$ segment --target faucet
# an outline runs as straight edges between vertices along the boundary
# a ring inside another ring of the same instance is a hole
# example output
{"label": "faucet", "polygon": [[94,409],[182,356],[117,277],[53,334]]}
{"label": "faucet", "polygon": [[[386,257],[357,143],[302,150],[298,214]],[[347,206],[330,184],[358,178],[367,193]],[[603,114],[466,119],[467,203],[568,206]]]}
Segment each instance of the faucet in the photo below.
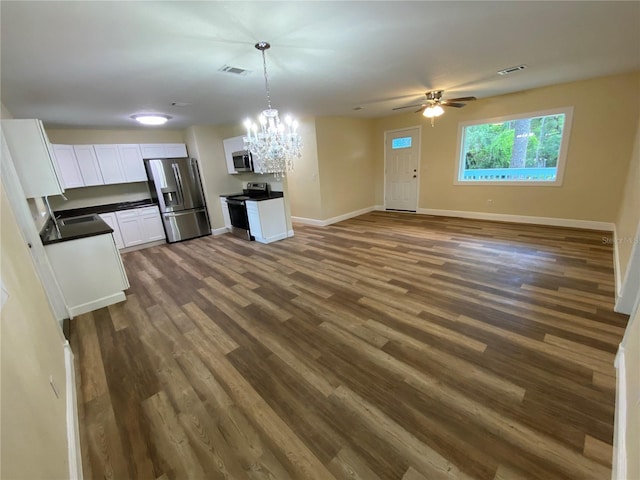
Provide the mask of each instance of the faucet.
{"label": "faucet", "polygon": [[[49,215],[55,228],[58,235],[59,236],[61,236],[61,234],[59,226],[57,222],[57,221],[59,217],[56,217],[53,212],[51,208],[50,203],[48,199],[48,195],[43,197],[47,212]],[[67,199],[63,194],[63,198]]]}

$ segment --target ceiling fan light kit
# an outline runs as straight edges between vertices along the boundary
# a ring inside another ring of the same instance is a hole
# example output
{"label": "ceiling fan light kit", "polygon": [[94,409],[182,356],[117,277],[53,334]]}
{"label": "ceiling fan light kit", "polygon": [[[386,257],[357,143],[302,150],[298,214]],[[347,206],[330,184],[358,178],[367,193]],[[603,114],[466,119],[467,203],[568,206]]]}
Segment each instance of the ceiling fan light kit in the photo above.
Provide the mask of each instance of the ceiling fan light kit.
{"label": "ceiling fan light kit", "polygon": [[280,121],[277,109],[272,108],[270,96],[270,92],[265,55],[265,50],[270,49],[270,44],[266,42],[259,42],[254,45],[262,54],[267,102],[267,108],[259,115],[257,124],[248,119],[244,122],[247,132],[244,138],[245,148],[251,152],[253,158],[254,172],[259,173],[273,173],[278,181],[287,172],[293,170],[294,160],[301,158],[302,144],[301,136],[297,133],[298,121],[287,115],[284,120],[284,124]]}
{"label": "ceiling fan light kit", "polygon": [[430,105],[424,109],[423,113],[422,113],[424,117],[431,118],[440,116],[444,113],[444,109],[438,104],[434,105]]}
{"label": "ceiling fan light kit", "polygon": [[431,119],[431,125],[434,126],[434,118],[441,116],[445,112],[442,106],[446,107],[461,108],[465,106],[465,102],[476,100],[476,97],[472,96],[456,98],[447,100],[441,100],[444,93],[443,89],[433,91],[425,92],[426,102],[419,105],[411,105],[393,108],[393,110],[398,110],[406,108],[420,107],[415,113],[422,113],[423,116]]}

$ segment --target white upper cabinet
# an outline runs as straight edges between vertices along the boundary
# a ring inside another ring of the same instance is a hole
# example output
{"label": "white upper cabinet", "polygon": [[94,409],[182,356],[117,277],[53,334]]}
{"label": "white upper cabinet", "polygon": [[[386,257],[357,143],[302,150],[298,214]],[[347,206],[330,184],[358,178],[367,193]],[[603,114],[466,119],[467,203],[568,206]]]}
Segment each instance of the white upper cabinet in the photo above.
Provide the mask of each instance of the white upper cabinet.
{"label": "white upper cabinet", "polygon": [[127,181],[118,150],[118,145],[107,144],[93,145],[103,179],[105,184],[125,183]]}
{"label": "white upper cabinet", "polygon": [[138,144],[119,144],[118,147],[120,158],[127,182],[139,182],[148,180],[140,147]]}
{"label": "white upper cabinet", "polygon": [[64,189],[55,159],[54,153],[41,121],[36,119],[8,119],[1,122],[2,129],[11,157],[24,191],[27,198],[41,197],[51,195],[63,194]]}
{"label": "white upper cabinet", "polygon": [[52,145],[53,147],[56,162],[62,178],[62,182],[65,188],[75,188],[84,186],[84,182],[74,150],[72,145]]}
{"label": "white upper cabinet", "polygon": [[175,143],[164,143],[160,144],[140,144],[143,159],[172,158],[184,158],[188,156],[186,146],[185,144]]}
{"label": "white upper cabinet", "polygon": [[103,185],[105,183],[100,169],[93,145],[74,145],[73,148],[76,158],[83,180],[85,186]]}
{"label": "white upper cabinet", "polygon": [[235,169],[232,156],[233,152],[240,151],[245,149],[244,144],[243,136],[239,136],[237,137],[233,137],[223,140],[223,145],[225,157],[228,173],[233,174],[239,173]]}
{"label": "white upper cabinet", "polygon": [[165,158],[184,158],[188,156],[186,146],[185,144],[164,144],[165,148],[165,154],[168,156]]}

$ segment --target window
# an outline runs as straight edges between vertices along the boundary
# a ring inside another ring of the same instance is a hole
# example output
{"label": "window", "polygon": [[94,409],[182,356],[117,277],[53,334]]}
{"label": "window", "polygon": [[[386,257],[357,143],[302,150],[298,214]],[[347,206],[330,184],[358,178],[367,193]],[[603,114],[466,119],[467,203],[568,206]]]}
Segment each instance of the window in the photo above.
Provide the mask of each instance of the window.
{"label": "window", "polygon": [[462,123],[459,128],[459,152],[456,173],[456,184],[561,185],[572,117],[572,108],[559,109]]}
{"label": "window", "polygon": [[412,144],[412,137],[410,136],[408,137],[404,137],[396,138],[392,139],[392,143],[391,148],[394,149],[398,149],[411,148]]}

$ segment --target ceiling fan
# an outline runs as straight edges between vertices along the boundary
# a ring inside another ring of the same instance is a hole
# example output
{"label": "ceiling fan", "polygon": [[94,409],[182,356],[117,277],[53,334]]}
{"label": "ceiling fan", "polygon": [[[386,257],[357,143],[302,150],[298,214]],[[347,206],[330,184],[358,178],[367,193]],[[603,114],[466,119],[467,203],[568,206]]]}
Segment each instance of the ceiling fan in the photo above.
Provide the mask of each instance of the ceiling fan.
{"label": "ceiling fan", "polygon": [[461,108],[465,106],[465,102],[476,100],[476,97],[472,96],[442,100],[443,90],[437,90],[424,93],[426,96],[426,102],[424,103],[393,108],[393,110],[398,110],[407,108],[420,107],[415,113],[422,112],[423,116],[432,119],[432,126],[434,117],[438,117],[444,113],[444,109],[441,107],[448,107]]}

